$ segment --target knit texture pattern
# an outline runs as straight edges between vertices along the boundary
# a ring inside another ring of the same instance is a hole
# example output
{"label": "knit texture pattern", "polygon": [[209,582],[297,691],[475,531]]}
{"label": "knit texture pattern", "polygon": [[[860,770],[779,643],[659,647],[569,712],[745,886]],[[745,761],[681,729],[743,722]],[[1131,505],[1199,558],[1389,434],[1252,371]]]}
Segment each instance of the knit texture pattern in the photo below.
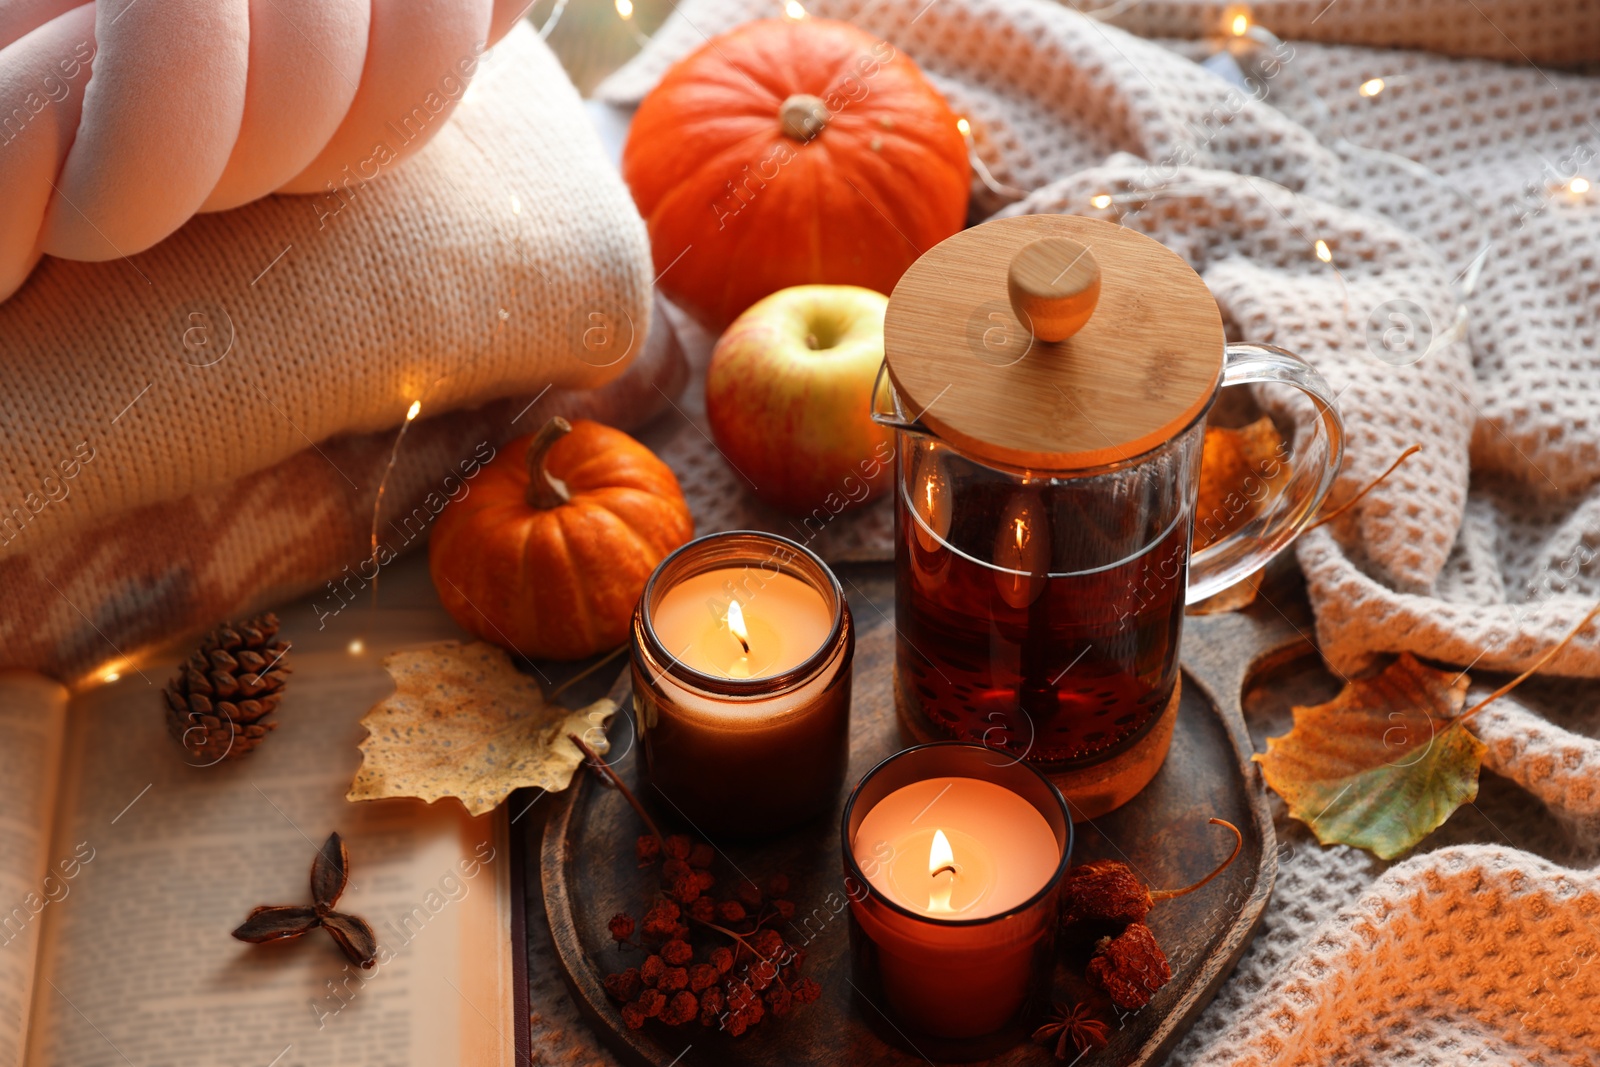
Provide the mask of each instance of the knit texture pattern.
{"label": "knit texture pattern", "polygon": [[[68,681],[161,641],[355,573],[369,554],[374,505],[397,430],[413,401],[422,403],[383,498],[380,528],[461,489],[462,464],[552,414],[590,415],[628,428],[645,420],[682,381],[682,358],[669,333],[649,344],[652,272],[644,226],[556,59],[525,22],[480,62],[472,90],[430,142],[400,167],[327,196],[273,196],[227,213],[201,215],[146,253],[102,264],[46,259],[17,295],[0,305],[0,600],[0,667],[28,667]],[[389,530],[396,551],[421,540]],[[362,595],[358,579],[331,606]]]}
{"label": "knit texture pattern", "polygon": [[[995,181],[974,180],[974,213],[1069,212],[1105,218],[1144,231],[1185,255],[1216,296],[1230,339],[1276,343],[1311,359],[1337,392],[1350,437],[1332,503],[1346,501],[1414,443],[1424,448],[1338,520],[1300,539],[1321,650],[1336,676],[1363,670],[1402,650],[1481,671],[1524,669],[1570,629],[1600,594],[1600,377],[1598,373],[1600,200],[1566,187],[1600,155],[1600,89],[1593,78],[1529,65],[1593,59],[1597,5],[1442,4],[1439,0],[1275,2],[1248,5],[1258,27],[1234,39],[1225,26],[1236,7],[1180,1],[1103,5],[1104,16],[1146,36],[1038,0],[940,0],[932,5],[814,0],[808,15],[852,20],[912,56],[971,125],[976,149]],[[1550,679],[1490,706],[1473,724],[1489,748],[1481,795],[1405,860],[1390,865],[1349,847],[1324,847],[1280,811],[1278,886],[1258,934],[1232,978],[1172,1055],[1173,1064],[1597,1064],[1600,930],[1600,744],[1593,740],[1593,686]],[[735,472],[707,449],[695,396],[681,403],[683,456],[672,456],[704,530],[758,524],[807,540],[830,558],[887,558],[892,550],[887,502],[810,527],[750,503]],[[756,0],[685,0],[639,57],[600,87],[602,99],[635,104],[675,60],[731,26],[779,11]],[[1600,676],[1600,642],[1592,631],[1579,636],[1543,673],[1578,678]],[[1290,727],[1288,706],[1246,709],[1256,747]],[[1297,426],[1308,422],[1299,400],[1258,388],[1255,401]],[[549,1028],[566,1025],[560,1006],[547,1005]]]}

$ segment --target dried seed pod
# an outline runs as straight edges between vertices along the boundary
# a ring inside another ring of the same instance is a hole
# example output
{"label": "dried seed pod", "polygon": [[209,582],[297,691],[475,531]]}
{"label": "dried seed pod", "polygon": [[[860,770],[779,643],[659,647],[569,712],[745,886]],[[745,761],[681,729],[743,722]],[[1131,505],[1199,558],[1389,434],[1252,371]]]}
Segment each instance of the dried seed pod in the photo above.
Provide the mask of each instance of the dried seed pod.
{"label": "dried seed pod", "polygon": [[1116,938],[1101,938],[1087,968],[1088,980],[1104,989],[1117,1006],[1126,1010],[1137,1010],[1147,1005],[1157,991],[1172,979],[1170,965],[1149,927],[1141,923],[1132,923]]}
{"label": "dried seed pod", "polygon": [[298,937],[319,925],[320,920],[314,908],[307,906],[270,906],[263,905],[255,908],[241,925],[232,932],[232,937],[252,943],[262,943]]}
{"label": "dried seed pod", "polygon": [[1062,930],[1069,937],[1097,936],[1115,933],[1132,923],[1141,923],[1156,902],[1194,892],[1221,874],[1236,858],[1242,846],[1242,835],[1234,824],[1213,817],[1209,823],[1227,827],[1236,837],[1234,848],[1226,859],[1200,880],[1182,888],[1151,891],[1131,867],[1118,860],[1096,860],[1073,866],[1063,878],[1060,909]]}
{"label": "dried seed pod", "polygon": [[332,833],[314,858],[311,870],[312,905],[286,906],[258,906],[231,935],[240,940],[255,943],[295,938],[318,926],[325,927],[350,961],[364,968],[371,967],[376,960],[377,946],[375,934],[364,919],[332,910],[348,880],[348,852],[340,834]]}
{"label": "dried seed pod", "polygon": [[319,911],[326,911],[335,905],[346,887],[348,879],[348,850],[339,833],[333,832],[315,856],[311,870],[310,881],[313,902]]}
{"label": "dried seed pod", "polygon": [[375,964],[377,949],[376,937],[369,924],[359,917],[335,911],[330,911],[322,917],[322,923],[350,961],[360,967],[369,968]]}

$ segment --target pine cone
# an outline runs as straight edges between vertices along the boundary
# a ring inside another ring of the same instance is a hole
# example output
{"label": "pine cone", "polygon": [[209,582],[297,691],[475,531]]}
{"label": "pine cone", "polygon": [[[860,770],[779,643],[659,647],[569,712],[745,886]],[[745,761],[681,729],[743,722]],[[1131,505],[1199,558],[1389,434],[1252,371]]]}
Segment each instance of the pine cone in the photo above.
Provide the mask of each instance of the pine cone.
{"label": "pine cone", "polygon": [[164,690],[169,730],[190,755],[205,764],[243,756],[260,743],[276,723],[261,721],[276,708],[289,671],[285,660],[289,645],[275,640],[280,622],[274,614],[268,612],[241,624],[224,624],[209,634]]}

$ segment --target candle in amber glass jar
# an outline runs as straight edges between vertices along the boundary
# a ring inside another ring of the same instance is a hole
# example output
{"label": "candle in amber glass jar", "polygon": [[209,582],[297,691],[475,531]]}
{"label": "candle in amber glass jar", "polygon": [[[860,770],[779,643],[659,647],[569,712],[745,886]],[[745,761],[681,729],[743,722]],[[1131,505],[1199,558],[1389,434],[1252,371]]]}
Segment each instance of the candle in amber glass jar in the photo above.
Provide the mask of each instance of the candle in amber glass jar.
{"label": "candle in amber glass jar", "polygon": [[1060,792],[1035,769],[982,746],[946,741],[909,749],[889,758],[865,776],[851,796],[844,813],[843,841],[856,992],[895,1021],[893,1033],[939,1059],[971,1059],[993,1054],[1021,1037],[1019,1028],[1048,992],[1060,880],[1070,859],[1072,824]]}
{"label": "candle in amber glass jar", "polygon": [[821,560],[795,542],[758,532],[733,532],[697,539],[665,559],[647,584],[635,613],[633,628],[634,711],[643,750],[646,796],[708,835],[757,836],[787,828],[831,806],[841,787],[847,756],[849,702],[854,636],[848,607],[838,581]]}

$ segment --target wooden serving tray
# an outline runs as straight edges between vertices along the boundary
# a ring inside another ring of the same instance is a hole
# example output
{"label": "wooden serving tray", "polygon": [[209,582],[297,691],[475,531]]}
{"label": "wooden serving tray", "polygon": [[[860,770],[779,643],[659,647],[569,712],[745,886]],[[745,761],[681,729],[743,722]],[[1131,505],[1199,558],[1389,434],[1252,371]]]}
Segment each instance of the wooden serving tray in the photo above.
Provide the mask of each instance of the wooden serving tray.
{"label": "wooden serving tray", "polygon": [[[1184,642],[1184,685],[1170,754],[1158,776],[1133,801],[1104,817],[1077,821],[1073,862],[1112,857],[1131,863],[1154,888],[1189,884],[1227,854],[1232,835],[1206,821],[1214,816],[1236,823],[1245,837],[1240,856],[1222,876],[1195,893],[1158,904],[1147,920],[1170,958],[1174,978],[1143,1011],[1118,1015],[1103,1007],[1112,1031],[1110,1046],[1083,1058],[1085,1067],[1158,1063],[1212,998],[1251,938],[1271,891],[1276,871],[1276,842],[1264,784],[1250,761],[1251,750],[1239,698],[1248,676],[1306,651],[1307,620],[1286,618],[1273,604],[1259,602],[1244,613],[1187,618]],[[651,1021],[640,1031],[627,1030],[601,985],[604,975],[641,962],[637,950],[618,950],[609,935],[606,921],[619,910],[638,916],[657,884],[655,871],[636,868],[633,843],[643,829],[621,796],[582,772],[567,791],[554,797],[542,844],[541,877],[554,943],[575,1001],[603,1041],[626,1063],[651,1067],[739,1064],[784,1067],[801,1062],[889,1067],[933,1061],[899,1041],[882,1013],[855,998],[851,983],[847,914],[837,912],[808,945],[805,971],[824,989],[821,999],[783,1019],[769,1019],[738,1039],[694,1024],[672,1029]],[[859,631],[855,655],[849,789],[879,761],[903,747],[891,695],[894,646],[892,570],[886,565],[837,566]],[[830,813],[767,843],[725,846],[715,870],[725,877],[729,862],[757,881],[781,871],[791,878],[790,896],[802,915],[843,899],[840,819],[846,793]],[[1058,952],[1053,998],[1070,1005],[1091,995],[1082,976],[1086,950]],[[638,761],[632,717],[624,710],[610,728],[613,764],[632,785]],[[1004,1065],[1052,1063],[1050,1051],[1026,1041],[987,1062]],[[664,832],[689,831],[658,811]]]}

